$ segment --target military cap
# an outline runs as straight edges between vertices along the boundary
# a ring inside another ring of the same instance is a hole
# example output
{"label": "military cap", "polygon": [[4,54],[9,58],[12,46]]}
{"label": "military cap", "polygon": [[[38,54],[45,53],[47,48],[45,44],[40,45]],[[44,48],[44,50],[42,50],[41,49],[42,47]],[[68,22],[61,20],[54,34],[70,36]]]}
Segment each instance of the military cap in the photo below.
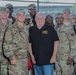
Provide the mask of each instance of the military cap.
{"label": "military cap", "polygon": [[36,5],[34,4],[30,4],[28,7],[28,9],[32,8],[36,8]]}
{"label": "military cap", "polygon": [[57,17],[63,17],[63,13],[58,13],[54,16]]}
{"label": "military cap", "polygon": [[76,17],[76,14],[72,14],[71,17],[71,18]]}
{"label": "military cap", "polygon": [[29,13],[27,15],[26,13],[26,18],[29,18],[30,20],[31,17]]}
{"label": "military cap", "polygon": [[66,8],[62,11],[64,12],[68,11],[70,14],[70,9],[68,8]]}
{"label": "military cap", "polygon": [[10,12],[8,8],[1,8],[1,12],[8,12],[9,13]]}
{"label": "military cap", "polygon": [[22,12],[26,13],[25,12],[25,10],[23,9],[18,9],[16,13],[17,14],[21,13]]}
{"label": "military cap", "polygon": [[13,5],[11,4],[7,4],[5,5],[6,9],[8,7],[13,7]]}

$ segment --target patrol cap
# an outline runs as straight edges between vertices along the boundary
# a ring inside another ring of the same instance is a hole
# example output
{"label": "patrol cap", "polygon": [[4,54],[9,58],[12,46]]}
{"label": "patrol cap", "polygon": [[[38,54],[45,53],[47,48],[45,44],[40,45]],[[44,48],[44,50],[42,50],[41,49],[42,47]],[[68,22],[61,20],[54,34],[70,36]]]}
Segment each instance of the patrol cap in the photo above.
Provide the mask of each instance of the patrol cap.
{"label": "patrol cap", "polygon": [[25,10],[23,9],[18,9],[16,13],[17,14],[21,13],[22,12],[26,13],[25,12]]}
{"label": "patrol cap", "polygon": [[1,12],[5,12],[9,13],[10,12],[8,8],[1,8]]}
{"label": "patrol cap", "polygon": [[57,17],[63,17],[63,13],[58,13],[54,16]]}
{"label": "patrol cap", "polygon": [[36,5],[34,4],[30,4],[28,7],[28,9],[32,8],[36,8]]}
{"label": "patrol cap", "polygon": [[8,7],[13,7],[13,5],[11,4],[7,4],[5,5],[6,9]]}
{"label": "patrol cap", "polygon": [[66,8],[62,11],[64,12],[68,11],[70,14],[70,9],[68,8]]}
{"label": "patrol cap", "polygon": [[76,14],[72,14],[71,17],[72,18],[76,17]]}
{"label": "patrol cap", "polygon": [[32,19],[31,18],[31,17],[29,13],[27,15],[26,13],[26,18]]}

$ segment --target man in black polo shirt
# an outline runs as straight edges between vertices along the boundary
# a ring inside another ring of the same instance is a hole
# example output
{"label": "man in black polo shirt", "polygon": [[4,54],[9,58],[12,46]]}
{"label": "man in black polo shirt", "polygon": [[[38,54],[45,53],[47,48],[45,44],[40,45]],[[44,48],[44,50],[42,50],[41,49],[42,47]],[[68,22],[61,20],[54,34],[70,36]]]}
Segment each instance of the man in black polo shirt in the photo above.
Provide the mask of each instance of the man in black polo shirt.
{"label": "man in black polo shirt", "polygon": [[34,69],[35,75],[53,75],[54,69],[54,64],[56,60],[56,55],[59,43],[59,39],[57,34],[53,27],[46,25],[45,24],[45,19],[42,13],[37,13],[36,18],[35,16],[36,25],[30,28],[29,31],[29,48],[30,46],[29,52],[31,56],[32,61],[34,65]]}

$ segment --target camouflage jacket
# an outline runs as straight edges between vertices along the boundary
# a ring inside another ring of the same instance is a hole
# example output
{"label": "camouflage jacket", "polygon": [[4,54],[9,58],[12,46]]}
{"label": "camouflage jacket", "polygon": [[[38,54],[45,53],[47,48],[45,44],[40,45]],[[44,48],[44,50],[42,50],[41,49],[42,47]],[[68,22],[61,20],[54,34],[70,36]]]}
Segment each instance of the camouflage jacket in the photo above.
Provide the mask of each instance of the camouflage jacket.
{"label": "camouflage jacket", "polygon": [[6,33],[4,45],[4,52],[7,57],[11,60],[16,59],[23,59],[27,58],[27,53],[29,41],[28,43],[28,29],[27,25],[24,25],[23,27],[19,25],[16,23],[13,24],[13,25],[9,27]]}
{"label": "camouflage jacket", "polygon": [[68,26],[64,25],[63,28],[65,32],[67,35],[67,37],[69,41],[69,46],[71,53],[71,55],[72,57],[76,55],[76,37],[73,27]]}
{"label": "camouflage jacket", "polygon": [[[68,26],[64,25],[60,28],[58,28],[56,29],[60,40],[59,46],[57,54],[57,60],[67,60],[68,58],[69,57],[75,56],[74,55],[76,52],[76,48],[75,43],[76,45],[75,41],[76,37],[74,31],[71,26]],[[74,53],[72,52],[75,52],[75,53]]]}
{"label": "camouflage jacket", "polygon": [[[70,54],[69,41],[66,34],[63,29],[63,27],[59,28],[57,28],[57,32],[59,37],[60,42],[59,40],[59,46],[57,54],[57,60],[67,60],[67,59]],[[67,56],[67,57],[66,58],[66,56]]]}
{"label": "camouflage jacket", "polygon": [[6,25],[4,25],[1,21],[0,24],[0,62],[3,62],[5,59],[3,55],[2,47],[2,43],[5,30],[9,25],[10,24]]}

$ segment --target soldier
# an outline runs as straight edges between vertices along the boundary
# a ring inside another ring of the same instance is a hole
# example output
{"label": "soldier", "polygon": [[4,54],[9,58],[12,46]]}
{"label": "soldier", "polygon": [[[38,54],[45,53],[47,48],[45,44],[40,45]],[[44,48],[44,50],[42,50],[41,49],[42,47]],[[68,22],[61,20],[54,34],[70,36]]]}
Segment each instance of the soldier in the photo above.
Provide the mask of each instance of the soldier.
{"label": "soldier", "polygon": [[6,29],[10,24],[8,20],[9,12],[10,11],[6,8],[1,8],[0,11],[0,75],[8,75],[7,72],[8,74],[7,67],[8,63],[7,65],[8,62],[4,55],[4,52],[2,47],[3,41],[3,37]]}
{"label": "soldier", "polygon": [[46,16],[45,21],[46,24],[51,26],[54,27],[53,18],[53,16],[49,14],[49,15]]}
{"label": "soldier", "polygon": [[28,24],[28,28],[29,27],[33,26],[32,20],[30,14],[28,13],[26,13],[26,17],[24,22],[27,26]]}
{"label": "soldier", "polygon": [[72,14],[71,17],[71,21],[74,23],[76,23],[76,14]]}
{"label": "soldier", "polygon": [[[74,14],[71,16],[71,20],[73,24],[73,28],[76,35],[76,14]],[[74,71],[75,75],[76,75],[76,56],[74,56]]]}
{"label": "soldier", "polygon": [[68,9],[64,9],[63,13],[64,17],[64,29],[66,32],[68,36],[70,42],[70,46],[71,52],[72,57],[76,56],[76,36],[74,32],[73,25],[73,24],[70,18],[70,10]]}
{"label": "soldier", "polygon": [[13,5],[11,4],[6,4],[5,7],[9,9],[10,13],[9,14],[9,21],[13,24],[14,24],[16,19],[15,18],[12,14],[13,12]]}
{"label": "soldier", "polygon": [[36,11],[36,5],[35,4],[31,4],[28,6],[28,10],[32,20],[33,25],[36,25],[35,18],[37,12]]}
{"label": "soldier", "polygon": [[[72,49],[74,46],[73,46],[74,44],[73,41],[75,40],[76,37],[75,36],[73,29],[71,27],[68,27],[66,25],[63,24],[64,18],[63,18],[63,14],[62,13],[59,13],[56,15],[56,22],[58,26],[58,28],[56,29],[57,30],[58,36],[59,36],[60,42],[59,42],[60,44],[59,44],[59,48],[57,53],[56,72],[57,72],[57,75],[72,75],[73,74],[73,60],[72,59],[73,57],[72,57],[72,53],[71,53]],[[71,44],[71,41],[72,41],[72,44]],[[73,36],[72,36],[73,35]],[[73,45],[72,44],[73,44]],[[72,48],[71,48],[72,47]]]}
{"label": "soldier", "polygon": [[28,29],[27,25],[24,24],[25,16],[25,11],[23,9],[19,9],[18,11],[17,9],[16,17],[16,21],[13,25],[9,27],[6,33],[4,47],[5,55],[10,59],[11,65],[9,67],[9,74],[12,75],[28,75],[27,72],[28,74],[27,61],[27,57],[28,43]]}
{"label": "soldier", "polygon": [[[65,31],[67,32],[70,43],[70,46],[72,58],[76,56],[76,36],[74,32],[74,28],[73,25],[75,25],[71,22],[70,15],[70,10],[66,9],[64,11],[64,19],[65,17],[64,22],[65,26],[64,27]],[[70,30],[72,31],[69,31]]]}
{"label": "soldier", "polygon": [[71,20],[73,24],[73,28],[76,35],[76,14],[74,14],[71,16]]}

